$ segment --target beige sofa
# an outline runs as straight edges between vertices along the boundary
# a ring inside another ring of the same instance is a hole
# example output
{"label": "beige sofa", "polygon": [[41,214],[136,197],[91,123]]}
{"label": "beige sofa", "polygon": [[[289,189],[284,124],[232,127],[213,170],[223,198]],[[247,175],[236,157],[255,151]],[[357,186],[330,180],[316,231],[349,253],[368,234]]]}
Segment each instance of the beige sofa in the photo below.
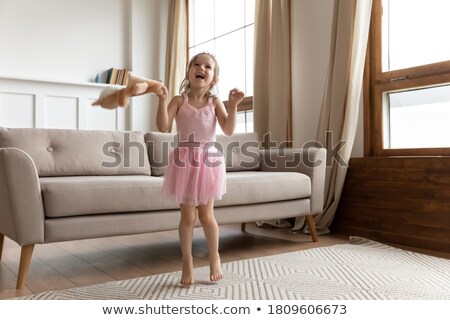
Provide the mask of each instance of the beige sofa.
{"label": "beige sofa", "polygon": [[[172,148],[173,135],[153,132],[148,133],[86,130],[0,128],[0,259],[5,236],[17,242],[22,248],[18,274],[17,288],[23,288],[35,244],[152,232],[177,229],[179,220],[179,210],[176,204],[160,195],[167,155]],[[313,241],[318,241],[312,216],[322,212],[326,155],[325,149],[260,150],[256,133],[218,136],[217,149],[223,150],[227,163],[227,191],[222,200],[215,202],[215,214],[219,224],[241,223],[244,229],[247,222],[302,216],[306,216],[310,227]]]}

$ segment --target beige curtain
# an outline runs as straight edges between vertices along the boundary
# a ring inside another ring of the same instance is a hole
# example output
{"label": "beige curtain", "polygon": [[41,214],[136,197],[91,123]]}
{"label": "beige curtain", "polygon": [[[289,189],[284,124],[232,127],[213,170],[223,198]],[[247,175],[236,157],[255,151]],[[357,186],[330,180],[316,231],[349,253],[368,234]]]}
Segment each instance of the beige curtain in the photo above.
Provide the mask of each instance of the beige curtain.
{"label": "beige curtain", "polygon": [[[317,136],[317,140],[328,149],[330,162],[327,166],[324,210],[323,214],[316,217],[317,228],[320,233],[327,233],[336,211],[343,187],[356,131],[362,90],[363,75],[370,20],[372,0],[335,0],[333,22],[331,50],[329,68]],[[297,219],[294,229],[301,229],[304,224],[304,219]]]}
{"label": "beige curtain", "polygon": [[185,76],[185,70],[187,62],[188,43],[187,42],[187,32],[188,28],[186,0],[171,0],[168,23],[168,33],[166,57],[165,83],[168,89],[168,96],[169,100],[178,93],[180,85]]}
{"label": "beige curtain", "polygon": [[256,0],[255,38],[254,57],[254,95],[253,99],[254,109],[254,127],[262,142],[267,133],[270,133],[272,141],[279,143],[291,140],[291,65],[290,26],[290,0]]}

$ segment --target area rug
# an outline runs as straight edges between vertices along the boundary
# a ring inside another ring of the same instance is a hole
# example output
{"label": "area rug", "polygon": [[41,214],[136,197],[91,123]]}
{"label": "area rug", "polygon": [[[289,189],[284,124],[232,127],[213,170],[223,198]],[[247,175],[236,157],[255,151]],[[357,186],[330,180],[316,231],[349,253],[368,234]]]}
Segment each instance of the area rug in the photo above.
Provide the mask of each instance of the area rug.
{"label": "area rug", "polygon": [[44,292],[18,299],[47,300],[59,299],[70,300],[86,299],[119,300],[151,300],[155,299],[166,300],[202,299],[211,300],[217,299],[262,300],[379,300],[410,299],[431,300],[450,299],[450,260],[411,252],[388,246],[359,237],[352,237],[348,244],[330,246],[283,254],[238,261],[223,264],[224,279],[218,283],[209,283],[209,267],[195,268],[196,284],[187,287],[179,286],[180,272],[168,273],[65,290]]}

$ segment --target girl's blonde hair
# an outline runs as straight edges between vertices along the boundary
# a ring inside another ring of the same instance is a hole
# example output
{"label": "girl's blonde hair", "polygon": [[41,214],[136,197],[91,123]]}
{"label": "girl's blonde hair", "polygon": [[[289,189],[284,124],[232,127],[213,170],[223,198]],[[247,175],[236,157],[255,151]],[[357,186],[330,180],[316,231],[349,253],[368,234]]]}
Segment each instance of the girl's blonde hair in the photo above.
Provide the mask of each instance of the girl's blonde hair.
{"label": "girl's blonde hair", "polygon": [[183,80],[180,86],[179,92],[180,94],[184,93],[188,93],[190,90],[190,83],[188,79],[188,73],[190,69],[193,65],[198,56],[204,55],[207,55],[212,58],[215,64],[214,71],[214,76],[210,87],[208,91],[211,96],[215,96],[218,94],[218,90],[217,85],[219,78],[218,79],[219,73],[219,66],[214,54],[207,52],[200,52],[192,57],[187,67],[186,72],[185,78]]}

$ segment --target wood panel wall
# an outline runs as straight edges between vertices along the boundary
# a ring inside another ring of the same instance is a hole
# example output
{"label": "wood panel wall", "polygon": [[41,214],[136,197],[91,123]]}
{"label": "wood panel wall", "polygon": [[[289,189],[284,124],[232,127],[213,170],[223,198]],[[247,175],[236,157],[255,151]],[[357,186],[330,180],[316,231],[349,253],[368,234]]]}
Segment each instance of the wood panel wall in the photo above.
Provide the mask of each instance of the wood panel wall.
{"label": "wood panel wall", "polygon": [[337,212],[331,228],[335,232],[366,237],[378,241],[393,243],[446,252],[450,252],[450,157],[400,157],[374,158],[352,158],[349,163],[349,167],[343,191]]}
{"label": "wood panel wall", "polygon": [[113,110],[104,109],[100,107],[92,107],[91,105],[99,96],[104,89],[120,87],[95,83],[87,83],[63,82],[46,80],[5,77],[0,76],[0,127],[46,128],[79,129],[106,130],[129,130],[130,108],[120,108]]}

